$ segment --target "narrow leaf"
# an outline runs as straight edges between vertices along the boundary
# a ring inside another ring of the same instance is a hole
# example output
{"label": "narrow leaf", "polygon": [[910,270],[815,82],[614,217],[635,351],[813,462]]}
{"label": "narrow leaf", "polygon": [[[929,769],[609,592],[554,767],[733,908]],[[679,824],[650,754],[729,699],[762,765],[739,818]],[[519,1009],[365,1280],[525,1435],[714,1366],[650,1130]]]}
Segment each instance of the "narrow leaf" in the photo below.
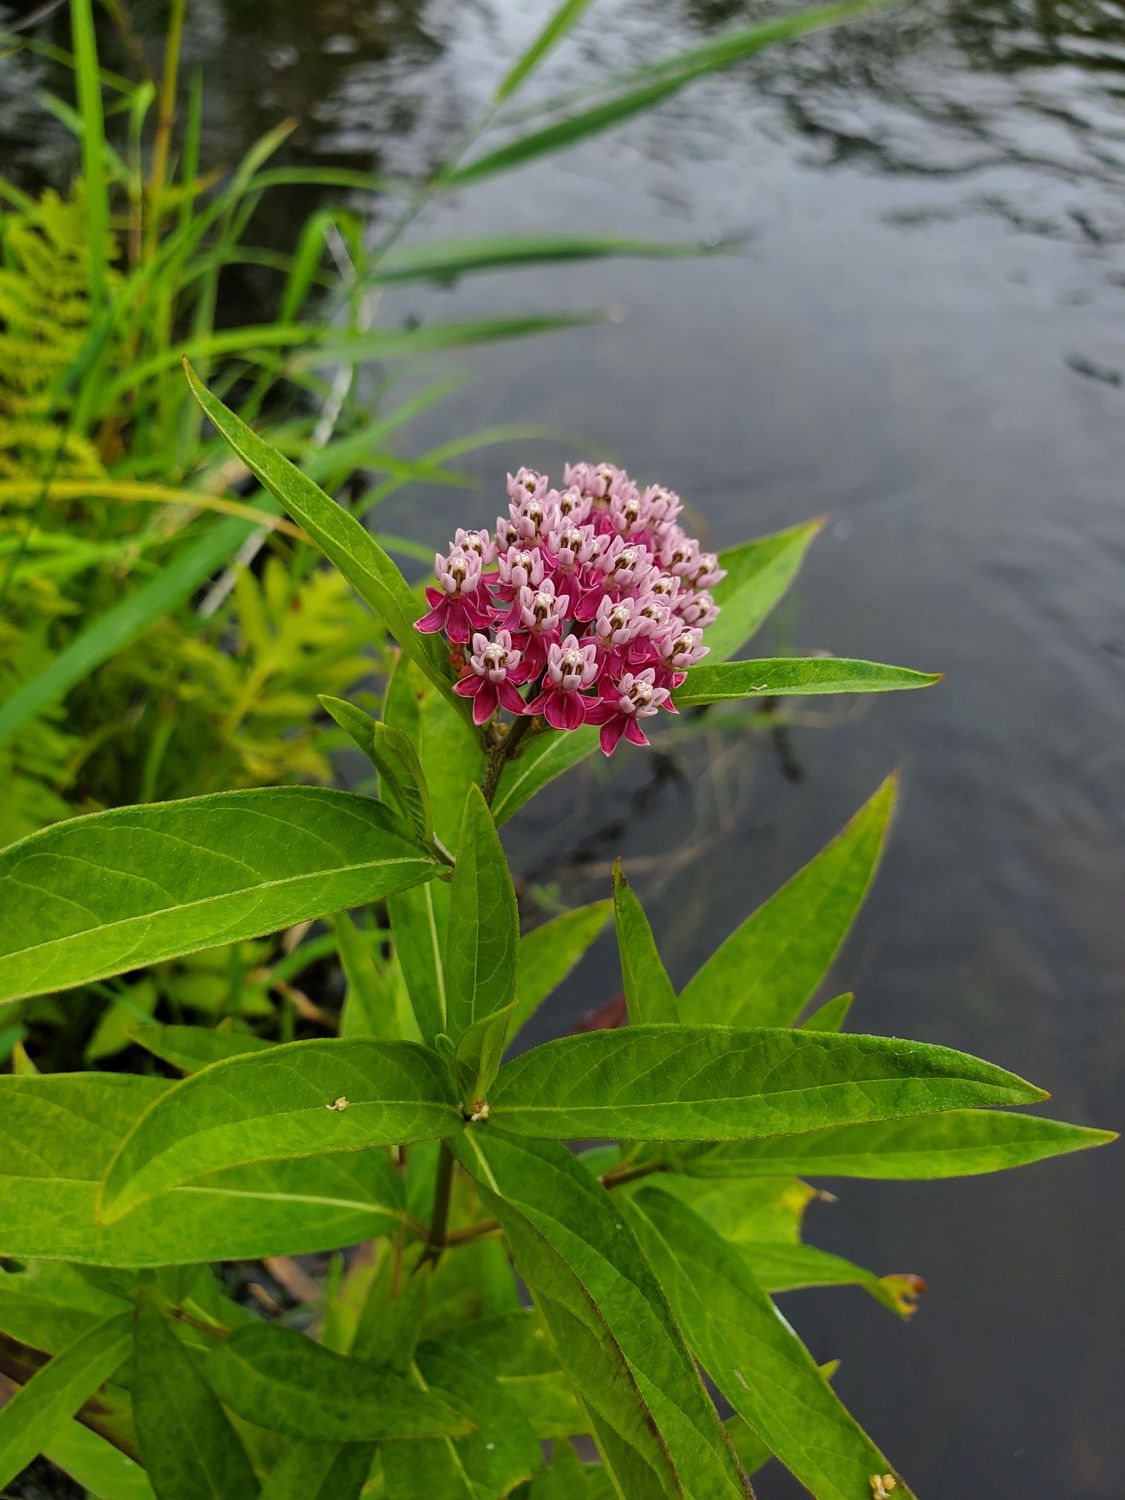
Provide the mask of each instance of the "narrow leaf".
{"label": "narrow leaf", "polygon": [[0,1410],[0,1489],[5,1489],[105,1381],[110,1379],[128,1356],[132,1330],[132,1313],[125,1311],[96,1324],[46,1363]]}
{"label": "narrow leaf", "polygon": [[373,1441],[390,1437],[409,1438],[455,1435],[470,1431],[471,1423],[440,1400],[412,1387],[402,1376],[333,1352],[293,1329],[257,1322],[236,1329],[229,1340],[209,1351],[205,1364],[208,1384],[228,1407],[249,1422],[288,1435],[332,1441]]}
{"label": "narrow leaf", "polygon": [[394,993],[378,969],[371,943],[364,940],[348,912],[340,912],[333,920],[338,952],[348,986],[340,1022],[339,1036],[351,1038],[363,1036],[391,1040],[399,1037],[398,1019]]}
{"label": "narrow leaf", "polygon": [[800,567],[809,546],[825,524],[823,518],[817,518],[792,528],[730,548],[720,554],[719,561],[727,575],[710,591],[722,613],[705,631],[704,640],[709,649],[708,663],[725,662],[754,634],[787,590]]}
{"label": "narrow leaf", "polygon": [[454,279],[468,273],[594,259],[625,257],[666,259],[707,254],[707,248],[697,243],[681,243],[601,236],[553,235],[509,235],[458,240],[444,240],[394,249],[369,272],[367,279],[376,282]]}
{"label": "narrow leaf", "polygon": [[726,1177],[790,1172],[812,1177],[854,1177],[896,1180],[934,1180],[1004,1170],[1077,1150],[1104,1145],[1116,1139],[1117,1134],[1022,1114],[959,1108],[946,1113],[879,1122],[834,1125],[797,1135],[780,1135],[761,1140],[712,1147],[677,1158],[676,1170],[699,1176]]}
{"label": "narrow leaf", "polygon": [[473,785],[466,800],[456,864],[451,885],[445,965],[448,1033],[457,1041],[476,1022],[508,1008],[515,998],[519,937],[518,910],[510,873],[491,815],[478,786]]}
{"label": "narrow leaf", "polygon": [[95,1204],[101,1180],[121,1144],[147,1109],[176,1086],[170,1081],[115,1073],[0,1077],[0,1132],[5,1148],[3,1175],[4,1212],[0,1216],[0,1255],[17,1258],[40,1257],[113,1267],[144,1267],[260,1258],[265,1255],[312,1253],[386,1234],[400,1225],[404,1211],[403,1183],[385,1150],[374,1148],[216,1172],[141,1205],[123,1220],[105,1227],[95,1220]]}
{"label": "narrow leaf", "polygon": [[842,1031],[854,1001],[854,993],[845,993],[831,999],[813,1011],[801,1024],[801,1029],[837,1032]]}
{"label": "narrow leaf", "polygon": [[132,1039],[151,1053],[186,1073],[193,1073],[212,1063],[226,1058],[267,1049],[272,1045],[270,1041],[248,1033],[225,1031],[205,1027],[181,1025],[154,1025],[136,1025],[131,1032]]}
{"label": "narrow leaf", "polygon": [[513,1036],[529,1020],[543,1002],[572,970],[603,930],[612,909],[611,901],[605,900],[565,912],[524,934],[520,939],[516,1006],[511,1027]]}
{"label": "narrow leaf", "polygon": [[[872,1475],[888,1472],[890,1465],[842,1406],[803,1345],[750,1274],[741,1258],[685,1204],[652,1189],[640,1192],[624,1205],[626,1214],[659,1278],[694,1352],[725,1397],[783,1463],[820,1500],[857,1500]],[[911,1490],[901,1486],[905,1500],[910,1500]]]}
{"label": "narrow leaf", "polygon": [[590,4],[590,0],[562,0],[549,20],[533,41],[508,72],[497,88],[494,97],[498,104],[511,96],[551,50],[557,45],[575,24]]}
{"label": "narrow leaf", "polygon": [[873,693],[930,686],[941,680],[942,674],[927,674],[904,668],[863,661],[823,656],[799,658],[771,658],[700,665],[689,670],[684,684],[674,692],[674,701],[678,707],[762,697],[816,695],[850,693]]}
{"label": "narrow leaf", "polygon": [[0,1001],[62,989],[219,944],[250,937],[373,900],[435,876],[443,867],[407,836],[399,821],[371,799],[334,790],[296,786],[224,793],[181,801],[112,810],[58,823],[0,852]]}
{"label": "narrow leaf", "polygon": [[589,757],[598,748],[598,729],[588,725],[572,731],[541,730],[526,742],[518,757],[506,765],[501,775],[492,808],[496,826],[500,827],[549,782]]}
{"label": "narrow leaf", "polygon": [[236,1432],[194,1362],[161,1313],[149,1302],[138,1307],[133,1362],[133,1407],[143,1465],[159,1500],[254,1500],[259,1488],[248,1458]]}
{"label": "narrow leaf", "polygon": [[148,1198],[223,1168],[441,1137],[462,1126],[447,1073],[436,1054],[415,1043],[358,1039],[322,1039],[297,1042],[216,1063],[175,1085],[153,1103],[122,1144],[107,1171],[100,1198],[100,1218],[110,1225]]}
{"label": "narrow leaf", "polygon": [[369,1475],[375,1451],[374,1445],[367,1443],[339,1443],[294,1439],[289,1442],[262,1487],[260,1500],[358,1500]]}
{"label": "narrow leaf", "polygon": [[396,955],[402,971],[419,1031],[424,1041],[432,1043],[436,1036],[447,1031],[447,1005],[444,960],[444,942],[448,925],[449,884],[433,881],[392,896],[387,903]]}
{"label": "narrow leaf", "polygon": [[503,1067],[489,1095],[491,1121],[508,1131],[539,1138],[610,1138],[675,1141],[748,1139],[816,1129],[829,1119],[844,1123],[890,1119],[979,1104],[1020,1104],[1046,1097],[1042,1091],[1000,1068],[946,1048],[894,1039],[765,1028],[740,1030],[718,1027],[632,1026],[553,1040],[522,1055]]}
{"label": "narrow leaf", "polygon": [[680,1013],[686,1021],[743,1025],[790,1025],[817,987],[848,932],[874,877],[894,806],[896,781],[890,776],[829,845],[729,936],[688,983],[680,997]]}
{"label": "narrow leaf", "polygon": [[450,673],[442,650],[435,637],[420,635],[412,626],[419,612],[416,598],[396,566],[365,528],[217,399],[203,386],[185,361],[185,375],[202,410],[220,434],[270,494],[298,522],[396,638],[401,647],[460,712],[465,703],[452,692]]}
{"label": "narrow leaf", "polygon": [[73,1420],[59,1429],[43,1449],[43,1455],[98,1500],[154,1500],[154,1493],[141,1466],[97,1433]]}
{"label": "narrow leaf", "polygon": [[418,754],[408,737],[400,730],[374,720],[362,710],[340,699],[321,694],[318,700],[340,727],[347,732],[380,773],[383,793],[389,793],[410,823],[421,841],[428,844],[433,839],[433,823],[429,795]]}
{"label": "narrow leaf", "polygon": [[471,1127],[453,1147],[504,1227],[515,1262],[554,1337],[558,1357],[588,1411],[596,1440],[622,1495],[656,1497],[692,1494],[735,1497],[744,1493],[733,1458],[724,1441],[713,1406],[700,1381],[663,1293],[612,1199],[571,1152],[556,1142],[522,1141],[489,1127]]}
{"label": "narrow leaf", "polygon": [[649,922],[638,899],[632,891],[617,860],[614,865],[614,910],[621,969],[629,1016],[631,1023],[670,1023],[679,1020],[677,998],[658,951]]}

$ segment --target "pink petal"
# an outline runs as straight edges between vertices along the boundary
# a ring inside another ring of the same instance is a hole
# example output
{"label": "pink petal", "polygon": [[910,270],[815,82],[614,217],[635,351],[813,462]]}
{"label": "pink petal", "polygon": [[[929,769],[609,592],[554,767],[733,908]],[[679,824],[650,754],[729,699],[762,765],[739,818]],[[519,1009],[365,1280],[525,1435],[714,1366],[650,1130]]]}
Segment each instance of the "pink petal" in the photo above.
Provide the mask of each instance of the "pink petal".
{"label": "pink petal", "polygon": [[619,741],[625,726],[622,718],[618,716],[603,724],[600,733],[600,748],[607,757],[612,755]]}
{"label": "pink petal", "polygon": [[646,746],[650,743],[640,725],[635,717],[629,716],[624,728],[625,738],[635,745]]}

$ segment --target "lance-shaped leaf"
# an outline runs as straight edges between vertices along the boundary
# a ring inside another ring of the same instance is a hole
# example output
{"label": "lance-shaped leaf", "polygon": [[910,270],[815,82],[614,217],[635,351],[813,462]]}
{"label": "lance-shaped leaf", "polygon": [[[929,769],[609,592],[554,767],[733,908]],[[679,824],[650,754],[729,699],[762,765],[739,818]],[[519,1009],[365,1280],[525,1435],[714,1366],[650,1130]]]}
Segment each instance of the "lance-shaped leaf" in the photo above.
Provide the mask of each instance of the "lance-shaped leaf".
{"label": "lance-shaped leaf", "polygon": [[853,693],[864,694],[925,687],[940,682],[942,674],[927,674],[910,669],[858,660],[829,657],[771,658],[698,665],[688,671],[684,684],[674,692],[674,702],[680,707],[753,698]]}
{"label": "lance-shaped leaf", "polygon": [[205,1373],[209,1385],[228,1407],[249,1422],[287,1435],[333,1441],[372,1441],[388,1438],[448,1437],[470,1431],[472,1423],[439,1399],[415,1388],[401,1375],[330,1351],[297,1331],[274,1324],[256,1323],[237,1328],[229,1339],[211,1349],[206,1356]]}
{"label": "lance-shaped leaf", "polygon": [[248,1053],[266,1050],[273,1044],[268,1040],[249,1033],[227,1031],[197,1025],[136,1025],[130,1032],[131,1039],[151,1053],[186,1073],[194,1073],[214,1062]]}
{"label": "lance-shaped leaf", "polygon": [[[383,719],[386,725],[404,734],[416,750],[428,790],[436,833],[449,849],[456,851],[468,788],[483,777],[485,759],[475,727],[455,712],[409,658],[400,656],[395,666],[384,699]],[[458,705],[467,701],[457,697]]]}
{"label": "lance-shaped leaf", "polygon": [[720,554],[719,563],[727,575],[710,590],[722,613],[705,631],[704,640],[709,649],[708,662],[715,663],[726,661],[754,634],[787,590],[800,567],[808,547],[824,525],[824,518],[818,518],[789,529],[730,548]]}
{"label": "lance-shaped leaf", "polygon": [[375,1037],[388,1040],[400,1037],[393,988],[385,979],[376,960],[374,947],[347,912],[340,912],[331,920],[337,951],[347,986],[338,1029],[340,1037]]}
{"label": "lance-shaped leaf", "polygon": [[412,841],[399,820],[370,798],[322,788],[288,787],[223,793],[175,802],[111,810],[57,823],[0,852],[0,1001],[62,989],[220,944],[258,935],[373,900],[429,879],[443,870],[436,858]]}
{"label": "lance-shaped leaf", "polygon": [[504,1227],[518,1272],[524,1278],[555,1340],[558,1357],[588,1411],[594,1435],[623,1495],[653,1497],[688,1495],[739,1496],[745,1492],[709,1399],[658,1283],[612,1199],[567,1148],[555,1142],[531,1143],[488,1127],[470,1127],[453,1147]]}
{"label": "lance-shaped leaf", "polygon": [[0,1410],[0,1490],[5,1489],[105,1381],[109,1380],[128,1356],[132,1332],[132,1312],[126,1310],[92,1326],[33,1375]]}
{"label": "lance-shaped leaf", "polygon": [[598,748],[598,729],[588,725],[572,731],[541,730],[525,743],[518,757],[504,766],[492,806],[496,827],[501,826],[549,782],[589,757]]}
{"label": "lance-shaped leaf", "polygon": [[263,486],[301,526],[391,632],[403,650],[415,660],[422,671],[460,712],[468,712],[466,705],[452,691],[452,681],[444,652],[436,637],[419,634],[412,625],[419,613],[418,600],[395,564],[361,524],[205,388],[185,360],[185,372],[193,394],[210,422]]}
{"label": "lance-shaped leaf", "polygon": [[951,1049],[895,1039],[766,1028],[674,1027],[657,1025],[596,1032],[553,1040],[516,1058],[502,1069],[489,1095],[490,1119],[507,1131],[542,1138],[567,1139],[612,1137],[636,1141],[740,1140],[815,1129],[829,1123],[882,1120],[974,1105],[1027,1103],[1046,1097],[1042,1091],[1003,1069]]}
{"label": "lance-shaped leaf", "polygon": [[[885,1458],[840,1403],[802,1343],[752,1277],[743,1259],[685,1204],[650,1188],[625,1203],[625,1212],[659,1278],[692,1349],[728,1401],[774,1453],[819,1500],[856,1500],[869,1486],[870,1476],[891,1469]],[[900,1484],[905,1500],[910,1500],[911,1491]]]}
{"label": "lance-shaped leaf", "polygon": [[516,1007],[512,1023],[513,1035],[527,1022],[551,992],[556,988],[579,961],[604,928],[612,909],[611,901],[604,900],[565,912],[524,934],[520,940]]}
{"label": "lance-shaped leaf", "polygon": [[163,1315],[149,1302],[138,1307],[133,1358],[133,1409],[143,1463],[158,1500],[253,1500],[258,1494],[258,1484],[240,1439],[187,1349],[181,1343]]}
{"label": "lance-shaped leaf", "polygon": [[262,1486],[260,1500],[358,1500],[369,1475],[375,1451],[374,1443],[345,1443],[292,1439],[287,1445]]}
{"label": "lance-shaped leaf", "polygon": [[867,1123],[833,1125],[797,1135],[778,1135],[759,1140],[718,1145],[675,1154],[674,1169],[696,1176],[729,1177],[798,1173],[804,1176],[851,1177],[896,1180],[933,1180],[1005,1170],[1069,1152],[1107,1144],[1117,1138],[1116,1134],[1028,1115],[957,1108],[945,1113]]}
{"label": "lance-shaped leaf", "polygon": [[341,699],[321,694],[318,700],[339,726],[344,729],[380,773],[384,795],[387,791],[413,827],[420,840],[427,844],[433,839],[433,821],[428,790],[417,751],[408,736],[397,728],[377,721],[361,709]]}
{"label": "lance-shaped leaf", "polygon": [[685,1021],[739,1025],[790,1025],[815,990],[847,934],[874,877],[893,810],[896,782],[890,776],[826,848],[733,932],[686,985],[680,997],[680,1014]]}
{"label": "lance-shaped leaf", "polygon": [[387,902],[396,956],[403,976],[419,1031],[424,1041],[432,1043],[439,1034],[447,1033],[448,1021],[444,952],[448,921],[450,889],[446,882],[433,881],[393,895]]}
{"label": "lance-shaped leaf", "polygon": [[[466,800],[456,866],[451,883],[447,941],[445,955],[448,1033],[457,1041],[479,1023],[508,1009],[515,998],[519,940],[518,908],[510,873],[491,815],[478,786],[473,785]],[[474,1050],[487,1051],[498,1060],[502,1047],[502,1037],[498,1051],[494,1045]]]}
{"label": "lance-shaped leaf", "polygon": [[57,1261],[10,1262],[0,1272],[0,1330],[24,1345],[51,1354],[59,1353],[93,1325],[127,1309],[128,1305],[117,1293],[93,1285],[88,1277],[74,1267]]}
{"label": "lance-shaped leaf", "polygon": [[466,1355],[488,1369],[518,1404],[538,1439],[562,1437],[586,1431],[588,1420],[562,1370],[541,1316],[533,1309],[522,1307],[506,1313],[476,1318],[442,1333],[442,1348],[458,1357]]}
{"label": "lance-shaped leaf", "polygon": [[154,1493],[142,1466],[98,1434],[73,1419],[59,1429],[43,1449],[43,1455],[70,1477],[89,1494],[105,1500],[154,1500]]}
{"label": "lance-shaped leaf", "polygon": [[389,1233],[401,1223],[405,1206],[402,1180],[384,1150],[376,1148],[216,1172],[146,1203],[117,1223],[102,1226],[94,1216],[100,1182],[125,1138],[148,1109],[176,1086],[169,1080],[100,1072],[0,1079],[0,1136],[5,1144],[0,1170],[0,1256],[41,1257],[114,1267],[144,1267],[315,1252]]}
{"label": "lance-shaped leaf", "polygon": [[441,1339],[419,1345],[411,1374],[418,1385],[459,1412],[477,1429],[464,1437],[420,1443],[388,1442],[381,1449],[386,1492],[399,1500],[475,1500],[484,1495],[507,1496],[518,1483],[527,1479],[542,1465],[539,1445],[518,1403],[490,1371],[460,1348],[447,1347]]}
{"label": "lance-shaped leaf", "polygon": [[665,1174],[658,1179],[657,1187],[687,1203],[717,1233],[740,1252],[756,1282],[767,1292],[780,1292],[815,1286],[857,1285],[898,1316],[906,1319],[914,1313],[921,1287],[917,1277],[897,1275],[879,1277],[852,1262],[801,1242],[801,1226],[806,1209],[818,1193],[802,1181],[782,1176],[719,1181]]}
{"label": "lance-shaped leaf", "polygon": [[223,1168],[447,1136],[462,1126],[447,1070],[435,1053],[415,1043],[357,1038],[301,1041],[219,1062],[178,1083],[154,1102],[119,1148],[106,1173],[99,1201],[99,1218],[111,1224],[148,1198]]}
{"label": "lance-shaped leaf", "polygon": [[837,1032],[842,1030],[852,1007],[855,995],[849,992],[832,998],[816,1009],[800,1024],[802,1029]]}
{"label": "lance-shaped leaf", "polygon": [[649,922],[640,902],[630,887],[617,859],[613,872],[615,921],[622,976],[629,1017],[632,1023],[672,1023],[680,1019],[676,994],[662,962]]}

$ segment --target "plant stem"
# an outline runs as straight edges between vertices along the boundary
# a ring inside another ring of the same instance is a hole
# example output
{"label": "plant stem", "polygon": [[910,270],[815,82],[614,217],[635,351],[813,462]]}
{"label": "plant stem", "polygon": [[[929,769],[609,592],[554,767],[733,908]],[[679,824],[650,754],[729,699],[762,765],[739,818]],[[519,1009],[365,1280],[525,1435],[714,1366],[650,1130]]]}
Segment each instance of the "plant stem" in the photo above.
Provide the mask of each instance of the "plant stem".
{"label": "plant stem", "polygon": [[476,1241],[501,1232],[501,1223],[494,1218],[451,1233],[447,1237],[447,1246],[451,1248]]}
{"label": "plant stem", "polygon": [[453,1177],[454,1158],[447,1143],[443,1140],[440,1147],[431,1221],[426,1249],[418,1264],[419,1269],[428,1262],[436,1262],[446,1246]]}
{"label": "plant stem", "polygon": [[534,720],[527,715],[515,720],[494,750],[486,766],[481,783],[481,789],[486,803],[491,807],[503,768],[514,756],[531,727]]}
{"label": "plant stem", "polygon": [[599,1179],[603,1187],[608,1191],[632,1181],[666,1170],[665,1166],[661,1163],[649,1163],[607,1171]]}

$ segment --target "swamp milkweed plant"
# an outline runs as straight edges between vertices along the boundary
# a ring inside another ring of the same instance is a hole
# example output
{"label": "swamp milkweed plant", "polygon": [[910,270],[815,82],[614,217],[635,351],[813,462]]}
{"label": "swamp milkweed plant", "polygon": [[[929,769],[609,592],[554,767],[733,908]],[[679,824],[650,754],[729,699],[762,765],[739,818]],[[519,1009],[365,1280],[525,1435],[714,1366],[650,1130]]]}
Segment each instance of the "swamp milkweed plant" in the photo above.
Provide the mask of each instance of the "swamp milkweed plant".
{"label": "swamp milkweed plant", "polygon": [[[187,954],[330,917],[349,990],[338,1020],[317,1008],[302,1039],[277,1044],[234,1015],[222,1025],[136,1024],[131,1037],[153,1061],[149,1073],[38,1074],[24,1051],[0,1085],[0,1366],[15,1392],[0,1412],[0,1488],[43,1452],[101,1497],[463,1500],[746,1496],[758,1467],[775,1457],[819,1500],[912,1495],[907,1480],[851,1416],[773,1299],[800,1286],[855,1283],[900,1318],[910,1314],[922,1284],[912,1276],[880,1276],[802,1241],[810,1178],[936,1178],[998,1170],[1108,1141],[1108,1134],[1002,1108],[1039,1102],[1044,1091],[1003,1068],[943,1047],[844,1031],[850,996],[808,1010],[873,878],[895,797],[890,778],[822,852],[737,928],[681,989],[672,984],[644,910],[617,865],[611,894],[524,932],[498,829],[553,779],[677,709],[738,699],[926,687],[933,676],[846,657],[734,658],[793,579],[817,522],[709,555],[680,528],[678,497],[605,466],[568,467],[560,488],[521,468],[496,531],[458,531],[427,593],[428,608],[365,527],[188,374],[197,401],[238,458],[354,588],[399,649],[377,718],[336,696],[321,701],[373,763],[379,796],[315,787],[256,788],[99,812],[55,824],[0,851],[0,1003],[67,1007],[73,989]],[[629,1023],[510,1052],[522,1029],[613,917]],[[265,1291],[250,1305],[224,1262],[264,1260],[302,1298],[287,1312]],[[333,1256],[312,1295],[287,1256]]]}

